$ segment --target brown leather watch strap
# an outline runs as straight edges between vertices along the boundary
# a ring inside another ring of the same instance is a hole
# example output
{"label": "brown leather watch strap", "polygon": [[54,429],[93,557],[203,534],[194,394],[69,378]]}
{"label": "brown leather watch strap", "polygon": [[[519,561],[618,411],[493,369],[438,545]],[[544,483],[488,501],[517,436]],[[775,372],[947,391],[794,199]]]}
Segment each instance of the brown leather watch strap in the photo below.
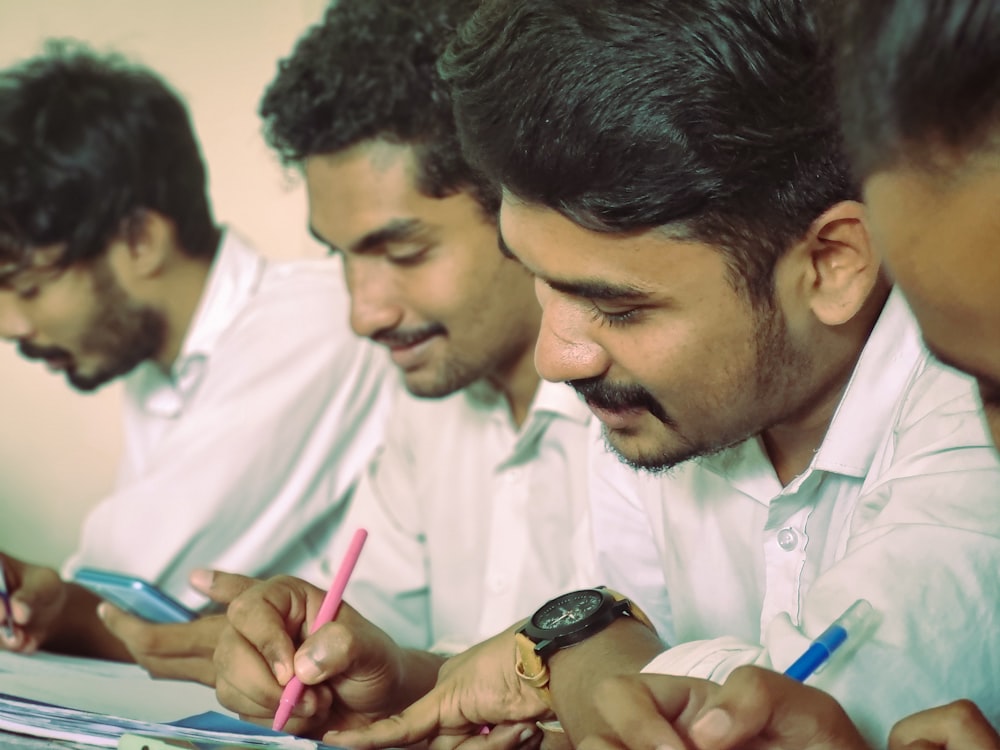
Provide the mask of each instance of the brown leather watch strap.
{"label": "brown leather watch strap", "polygon": [[[537,690],[542,700],[551,708],[552,704],[550,692],[548,687],[549,679],[548,666],[535,650],[536,644],[521,632],[515,632],[515,670],[520,680],[528,686]],[[622,615],[632,617],[656,633],[655,627],[645,613],[633,602],[629,600],[629,611]],[[618,602],[625,600],[625,596],[608,588],[608,593]]]}

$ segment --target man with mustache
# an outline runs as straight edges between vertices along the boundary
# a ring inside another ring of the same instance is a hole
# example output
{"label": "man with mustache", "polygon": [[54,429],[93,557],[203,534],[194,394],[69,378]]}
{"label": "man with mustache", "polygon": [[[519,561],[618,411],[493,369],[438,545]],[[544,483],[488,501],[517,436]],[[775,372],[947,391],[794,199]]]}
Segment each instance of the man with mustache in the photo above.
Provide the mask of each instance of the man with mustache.
{"label": "man with mustache", "polygon": [[[331,538],[357,477],[380,441],[388,394],[383,385],[388,365],[378,350],[350,334],[341,321],[348,308],[339,265],[327,261],[271,262],[246,245],[234,232],[215,225],[206,193],[206,172],[184,104],[154,73],[114,56],[99,56],[78,45],[63,43],[0,73],[0,334],[28,357],[41,360],[81,391],[91,391],[120,376],[125,384],[125,452],[117,488],[89,514],[78,549],[65,566],[67,576],[83,565],[141,576],[198,609],[206,600],[189,586],[188,575],[195,567],[219,567],[251,575],[296,572],[322,584],[328,577],[318,552]],[[184,671],[185,659],[196,655],[222,619],[206,617],[189,626],[152,626],[107,606],[98,617],[98,598],[43,566],[4,557],[16,627],[2,647],[25,652],[41,648],[138,661],[155,673],[214,681],[209,657],[193,673]]]}
{"label": "man with mustache", "polygon": [[[927,345],[941,360],[976,377],[984,412],[996,446],[1000,446],[1000,259],[996,241],[998,181],[997,140],[1000,97],[995,74],[1000,64],[1000,6],[990,0],[928,0],[924,2],[858,0],[837,5],[830,22],[837,31],[839,93],[845,138],[857,178],[861,180],[873,238],[913,310]],[[672,715],[697,717],[701,723],[680,722],[696,750],[727,750],[751,741],[778,740],[784,750],[867,749],[829,696],[770,673],[747,671],[734,674],[722,688],[709,684],[691,685],[683,693],[649,684],[649,691]],[[894,727],[888,741],[889,750],[998,750],[1000,735],[973,702],[962,700],[907,717]],[[609,710],[634,721],[618,705]],[[995,699],[983,708],[995,717]],[[636,747],[624,733],[622,747]],[[704,701],[698,712],[687,706]],[[986,629],[982,637],[997,637]]]}
{"label": "man with mustache", "polygon": [[[430,687],[446,654],[462,651],[560,590],[588,581],[585,511],[589,411],[565,384],[541,383],[532,361],[540,314],[530,274],[498,250],[496,216],[500,195],[461,158],[448,94],[435,68],[438,55],[475,7],[475,0],[367,1],[332,4],[323,21],[303,36],[264,96],[261,107],[268,139],[288,163],[302,167],[308,189],[311,230],[344,260],[354,331],[387,347],[412,397],[397,398],[383,450],[360,484],[344,525],[366,527],[370,534],[336,622],[295,648],[323,591],[286,577],[257,587],[234,602],[216,655],[219,699],[242,714],[268,723],[293,668],[312,685],[288,727],[297,734],[350,724],[400,708]],[[574,560],[575,543],[581,542],[583,563]],[[343,549],[335,544],[329,556],[335,563]]]}
{"label": "man with mustache", "polygon": [[574,746],[690,747],[681,730],[700,717],[701,740],[725,734],[720,714],[698,715],[698,701],[668,703],[660,697],[691,691],[692,678],[722,681],[748,664],[783,672],[855,599],[867,599],[879,615],[870,635],[852,643],[811,680],[839,700],[858,727],[851,740],[881,744],[896,719],[943,702],[970,697],[995,719],[1000,642],[983,626],[1000,616],[996,571],[1000,556],[997,460],[983,424],[972,381],[938,364],[923,347],[913,314],[880,265],[841,141],[831,58],[809,1],[653,0],[614,3],[573,0],[487,0],[443,58],[463,145],[471,161],[503,186],[500,231],[505,248],[534,274],[543,315],[535,361],[543,377],[577,384],[604,426],[604,436],[617,455],[595,456],[591,509],[602,582],[631,596],[657,626],[655,633],[631,607],[600,607],[594,620],[567,595],[554,602],[593,626],[562,634],[548,608],[447,664],[434,691],[402,714],[363,731],[332,734],[326,740],[349,747],[396,746],[438,735],[451,745],[476,737],[482,727],[557,715]]}

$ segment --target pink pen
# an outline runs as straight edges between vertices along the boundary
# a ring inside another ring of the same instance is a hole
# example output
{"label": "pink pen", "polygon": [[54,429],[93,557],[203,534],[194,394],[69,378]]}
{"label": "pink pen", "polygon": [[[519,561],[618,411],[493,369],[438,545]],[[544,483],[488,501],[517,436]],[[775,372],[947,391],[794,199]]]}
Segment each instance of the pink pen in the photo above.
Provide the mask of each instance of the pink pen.
{"label": "pink pen", "polygon": [[[344,591],[359,557],[367,536],[367,531],[362,528],[355,532],[347,551],[315,618],[310,630],[310,634],[314,633],[323,625],[332,621],[335,617],[341,603]],[[293,676],[283,690],[273,724],[273,730],[280,731],[285,726],[305,687],[298,677]]]}

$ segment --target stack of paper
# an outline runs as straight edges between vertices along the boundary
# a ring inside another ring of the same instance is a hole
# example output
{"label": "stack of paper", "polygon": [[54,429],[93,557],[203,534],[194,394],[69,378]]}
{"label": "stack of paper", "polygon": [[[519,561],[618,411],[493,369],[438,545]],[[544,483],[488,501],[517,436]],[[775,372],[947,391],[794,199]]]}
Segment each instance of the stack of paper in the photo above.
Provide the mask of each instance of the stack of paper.
{"label": "stack of paper", "polygon": [[[126,733],[155,737],[240,744],[247,746],[312,750],[321,746],[317,742],[275,732],[238,720],[220,707],[211,688],[188,682],[152,679],[145,671],[134,665],[45,654],[26,656],[2,652],[0,656],[0,731],[68,741],[91,746],[116,747],[121,736]],[[190,718],[174,721],[183,715]]]}
{"label": "stack of paper", "polygon": [[125,733],[140,734],[144,736],[238,744],[266,748],[285,748],[289,750],[316,750],[317,742],[270,731],[214,712],[210,712],[171,723],[160,724],[51,705],[0,694],[0,729],[11,732],[74,742],[99,747],[117,747],[119,739]]}

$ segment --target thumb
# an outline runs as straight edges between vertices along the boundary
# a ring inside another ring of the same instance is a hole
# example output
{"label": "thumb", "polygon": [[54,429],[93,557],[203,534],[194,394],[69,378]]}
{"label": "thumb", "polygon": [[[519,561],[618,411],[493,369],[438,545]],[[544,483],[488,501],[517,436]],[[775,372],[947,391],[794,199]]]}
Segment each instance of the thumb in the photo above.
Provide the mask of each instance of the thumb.
{"label": "thumb", "polygon": [[142,621],[119,608],[106,601],[102,601],[97,608],[97,613],[100,619],[112,634],[122,640],[126,640],[131,628],[134,629],[135,624]]}
{"label": "thumb", "polygon": [[210,598],[216,603],[227,605],[257,582],[255,579],[241,575],[204,569],[195,569],[189,576],[189,582],[197,590]]}

